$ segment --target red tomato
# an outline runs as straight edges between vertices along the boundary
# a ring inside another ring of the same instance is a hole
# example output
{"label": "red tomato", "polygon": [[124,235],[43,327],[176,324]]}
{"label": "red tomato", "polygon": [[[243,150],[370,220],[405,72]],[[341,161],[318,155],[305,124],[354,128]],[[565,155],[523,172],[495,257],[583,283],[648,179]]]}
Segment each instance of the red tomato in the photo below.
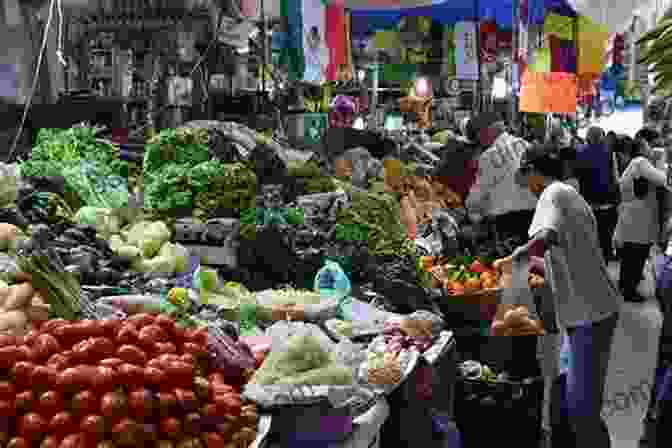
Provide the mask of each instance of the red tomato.
{"label": "red tomato", "polygon": [[218,411],[222,414],[227,415],[238,416],[241,414],[242,406],[242,402],[239,395],[235,394],[221,394],[215,396],[213,401],[217,407]]}
{"label": "red tomato", "polygon": [[215,373],[211,373],[208,377],[208,381],[212,384],[226,384],[226,380],[224,374],[220,372],[213,372]]}
{"label": "red tomato", "polygon": [[69,324],[69,321],[62,319],[51,319],[51,320],[44,321],[40,327],[40,331],[43,333],[54,334],[55,329],[63,325]]}
{"label": "red tomato", "polygon": [[71,413],[66,411],[63,411],[58,413],[52,417],[48,424],[48,429],[49,433],[56,435],[60,438],[72,432],[75,428],[75,420]]}
{"label": "red tomato", "polygon": [[126,323],[119,329],[116,335],[116,342],[121,345],[125,344],[129,344],[131,345],[139,343],[139,335],[138,331],[134,325],[130,323]]}
{"label": "red tomato", "polygon": [[109,339],[105,337],[99,337],[92,340],[92,345],[91,350],[96,360],[100,360],[114,356],[115,350],[115,346],[113,342]]}
{"label": "red tomato", "polygon": [[39,448],[59,448],[60,440],[60,439],[53,435],[50,435],[46,437],[45,438],[40,445]]}
{"label": "red tomato", "polygon": [[125,418],[113,426],[112,431],[115,437],[117,444],[123,446],[133,446],[137,444],[142,434],[141,426],[132,419]]}
{"label": "red tomato", "polygon": [[99,365],[114,368],[116,368],[125,363],[124,362],[123,360],[118,358],[108,358],[100,361],[99,360]]}
{"label": "red tomato", "polygon": [[147,356],[144,351],[133,345],[122,345],[117,351],[116,355],[121,359],[128,363],[133,364],[140,366],[145,366],[147,362]]}
{"label": "red tomato", "polygon": [[108,392],[101,397],[100,408],[101,414],[105,417],[114,420],[118,419],[127,415],[128,411],[127,400],[123,394],[116,392]]}
{"label": "red tomato", "polygon": [[96,413],[98,406],[98,401],[95,395],[91,390],[85,390],[78,393],[73,397],[72,402],[72,410],[75,415],[82,416]]}
{"label": "red tomato", "polygon": [[64,403],[63,396],[58,392],[52,390],[44,393],[39,397],[38,402],[38,410],[40,414],[46,417],[51,417],[59,412],[64,409]]}
{"label": "red tomato", "polygon": [[213,400],[216,395],[221,395],[233,393],[237,393],[236,392],[235,388],[227,384],[219,383],[210,383],[210,399]]}
{"label": "red tomato", "polygon": [[105,319],[100,321],[100,323],[103,328],[105,332],[105,336],[109,338],[115,338],[119,329],[120,329],[124,322],[119,319]]}
{"label": "red tomato", "polygon": [[141,313],[130,316],[127,320],[128,322],[134,324],[137,328],[141,329],[146,326],[154,323],[155,316],[147,313]]}
{"label": "red tomato", "polygon": [[146,366],[149,367],[157,369],[163,369],[163,363],[158,358],[154,358],[150,360],[149,360]]}
{"label": "red tomato", "polygon": [[174,341],[176,345],[180,345],[187,341],[187,330],[184,328],[177,325],[176,324],[174,331]]}
{"label": "red tomato", "polygon": [[70,366],[70,360],[60,353],[57,353],[52,355],[47,361],[46,365],[55,369],[60,372],[64,370]]}
{"label": "red tomato", "polygon": [[54,388],[59,386],[59,372],[52,367],[38,366],[32,371],[31,382],[32,386],[42,389],[47,389]]}
{"label": "red tomato", "polygon": [[16,395],[15,401],[15,405],[16,413],[19,415],[30,412],[33,408],[35,403],[35,393],[31,390],[26,390]]}
{"label": "red tomato", "polygon": [[1,336],[0,334],[0,347],[2,347],[16,345],[16,337],[14,336],[6,335],[2,334]]}
{"label": "red tomato", "polygon": [[130,392],[128,399],[128,405],[131,415],[136,418],[141,419],[152,415],[155,406],[153,394],[148,389],[140,388]]}
{"label": "red tomato", "polygon": [[184,354],[180,356],[180,361],[191,365],[195,364],[196,360],[193,354],[191,353],[184,353]]}
{"label": "red tomato", "polygon": [[187,334],[187,339],[191,342],[206,348],[208,341],[209,337],[208,332],[206,328],[198,328],[200,329],[193,330]]}
{"label": "red tomato", "polygon": [[163,328],[157,325],[148,325],[143,327],[140,331],[139,336],[140,342],[143,346],[148,348],[154,347],[156,343],[162,342],[166,342],[170,339],[168,335],[163,329]]}
{"label": "red tomato", "polygon": [[156,387],[160,387],[165,380],[165,373],[161,369],[147,366],[144,370],[144,376],[146,384]]}
{"label": "red tomato", "polygon": [[154,347],[154,349],[155,353],[160,354],[173,354],[177,352],[177,348],[174,343],[168,342],[157,342]]}
{"label": "red tomato", "polygon": [[190,342],[183,343],[183,350],[185,354],[189,353],[196,357],[202,358],[210,355],[206,347],[206,346]]}
{"label": "red tomato", "polygon": [[[25,345],[18,345],[16,348],[18,352],[17,355],[17,361],[25,361],[36,362],[35,355],[33,351],[29,346]],[[2,349],[0,349],[0,356],[2,356]],[[0,365],[2,362],[0,360]]]}
{"label": "red tomato", "polygon": [[15,345],[24,345],[24,344],[32,347],[38,337],[41,333],[37,330],[32,330],[27,333],[27,334],[23,336],[23,340],[20,344],[17,339],[15,343]]}
{"label": "red tomato", "polygon": [[171,384],[177,386],[190,387],[193,382],[194,372],[194,366],[180,361],[173,361],[165,364],[166,381]]}
{"label": "red tomato", "polygon": [[188,412],[192,411],[196,409],[198,405],[198,399],[193,391],[184,389],[177,388],[173,391],[177,399],[177,403],[182,410]]}
{"label": "red tomato", "polygon": [[85,442],[83,434],[78,433],[76,434],[71,434],[66,436],[60,443],[59,448],[84,448]]}
{"label": "red tomato", "polygon": [[92,348],[92,338],[88,338],[84,340],[79,342],[73,346],[72,350],[73,354],[72,358],[74,362],[79,363],[86,363],[94,361],[93,357]]}
{"label": "red tomato", "polygon": [[159,314],[155,319],[154,324],[159,326],[164,329],[164,331],[170,335],[174,334],[175,326],[175,320],[172,318],[164,314]]}
{"label": "red tomato", "polygon": [[104,327],[99,320],[84,319],[78,322],[79,327],[81,332],[85,334],[85,336],[90,338],[95,337],[105,337],[105,331]]}
{"label": "red tomato", "polygon": [[99,393],[104,393],[112,390],[116,385],[117,373],[113,368],[105,366],[95,366],[95,372],[90,381],[93,390]]}
{"label": "red tomato", "polygon": [[226,448],[226,442],[224,438],[217,433],[211,432],[204,435],[203,440],[205,444],[205,448]]}
{"label": "red tomato", "polygon": [[81,385],[86,379],[81,377],[78,369],[72,367],[66,369],[59,374],[57,382],[58,390],[69,392],[78,389]]}
{"label": "red tomato", "polygon": [[11,400],[15,398],[16,393],[16,389],[13,383],[8,382],[4,381],[0,381],[0,400]]}
{"label": "red tomato", "polygon": [[144,369],[136,365],[125,363],[118,367],[117,372],[119,379],[120,383],[126,386],[133,387],[137,387],[142,385],[144,380]]}
{"label": "red tomato", "polygon": [[168,417],[161,420],[160,427],[161,433],[171,439],[178,439],[182,434],[181,425],[179,420],[173,417]]}
{"label": "red tomato", "polygon": [[8,442],[7,447],[8,448],[31,448],[29,441],[24,438],[20,437],[14,437]]}
{"label": "red tomato", "polygon": [[27,353],[15,346],[5,346],[0,348],[0,369],[7,369],[11,368],[14,364],[19,362],[28,360]]}
{"label": "red tomato", "polygon": [[162,363],[168,363],[180,361],[180,357],[176,354],[164,354],[157,357],[157,359]]}
{"label": "red tomato", "polygon": [[42,416],[36,413],[29,413],[20,418],[17,425],[17,434],[21,437],[25,438],[28,440],[40,440],[44,432],[47,428],[47,423]]}
{"label": "red tomato", "polygon": [[103,417],[99,415],[86,415],[82,420],[80,424],[80,430],[84,433],[93,437],[98,438],[104,435],[105,431],[105,421]]}
{"label": "red tomato", "polygon": [[53,335],[46,333],[37,336],[32,345],[33,354],[36,360],[44,360],[48,359],[51,355],[62,352],[61,346],[57,339]]}
{"label": "red tomato", "polygon": [[16,416],[15,415],[15,406],[14,402],[5,400],[1,400],[3,401],[0,401],[0,417],[4,418],[8,418]]}
{"label": "red tomato", "polygon": [[204,417],[208,418],[219,417],[220,415],[215,404],[213,403],[209,403],[202,407],[201,411],[201,415]]}

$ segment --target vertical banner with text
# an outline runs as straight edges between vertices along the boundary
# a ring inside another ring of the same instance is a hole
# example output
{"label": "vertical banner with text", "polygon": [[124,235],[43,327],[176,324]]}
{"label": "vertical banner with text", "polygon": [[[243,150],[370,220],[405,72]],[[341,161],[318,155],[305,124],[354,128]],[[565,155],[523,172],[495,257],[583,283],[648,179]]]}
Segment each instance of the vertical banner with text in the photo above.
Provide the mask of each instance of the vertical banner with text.
{"label": "vertical banner with text", "polygon": [[459,79],[475,81],[479,79],[479,68],[477,42],[477,37],[478,27],[476,22],[458,22],[455,26],[454,30],[455,48],[455,55],[456,77]]}

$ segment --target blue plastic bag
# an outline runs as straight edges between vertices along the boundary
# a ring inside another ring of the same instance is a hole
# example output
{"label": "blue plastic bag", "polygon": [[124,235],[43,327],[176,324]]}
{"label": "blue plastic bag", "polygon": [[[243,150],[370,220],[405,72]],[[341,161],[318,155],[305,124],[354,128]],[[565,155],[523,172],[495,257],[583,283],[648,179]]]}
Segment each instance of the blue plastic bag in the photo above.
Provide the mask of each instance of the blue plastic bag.
{"label": "blue plastic bag", "polygon": [[322,295],[336,298],[340,300],[350,295],[352,289],[350,280],[342,268],[337,262],[330,260],[326,260],[324,265],[318,272],[314,281],[314,290]]}

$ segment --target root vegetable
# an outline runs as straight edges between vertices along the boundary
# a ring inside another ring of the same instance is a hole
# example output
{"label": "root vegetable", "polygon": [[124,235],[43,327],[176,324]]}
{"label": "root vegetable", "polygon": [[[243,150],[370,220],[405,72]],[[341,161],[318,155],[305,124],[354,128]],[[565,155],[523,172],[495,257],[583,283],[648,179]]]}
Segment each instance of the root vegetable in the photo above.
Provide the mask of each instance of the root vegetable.
{"label": "root vegetable", "polygon": [[12,335],[22,335],[26,333],[25,329],[28,322],[28,317],[23,310],[15,309],[0,314],[0,333],[4,333]]}
{"label": "root vegetable", "polygon": [[9,287],[10,291],[3,305],[3,309],[7,311],[22,309],[29,305],[35,293],[35,291],[30,282],[24,282]]}

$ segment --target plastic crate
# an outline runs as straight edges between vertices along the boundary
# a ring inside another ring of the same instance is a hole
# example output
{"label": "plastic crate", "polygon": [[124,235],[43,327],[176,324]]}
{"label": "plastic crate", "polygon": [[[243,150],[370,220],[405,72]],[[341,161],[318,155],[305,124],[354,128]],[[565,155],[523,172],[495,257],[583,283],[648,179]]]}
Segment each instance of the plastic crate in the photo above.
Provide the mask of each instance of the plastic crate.
{"label": "plastic crate", "polygon": [[460,432],[464,448],[479,448],[493,444],[501,444],[503,440],[500,431],[483,431],[484,425],[495,421],[499,427],[508,428],[516,428],[515,439],[512,435],[512,440],[517,448],[538,448],[541,439],[542,429],[541,422],[544,391],[544,381],[542,377],[535,377],[521,381],[501,381],[494,383],[489,383],[459,378],[456,384],[456,422]]}

